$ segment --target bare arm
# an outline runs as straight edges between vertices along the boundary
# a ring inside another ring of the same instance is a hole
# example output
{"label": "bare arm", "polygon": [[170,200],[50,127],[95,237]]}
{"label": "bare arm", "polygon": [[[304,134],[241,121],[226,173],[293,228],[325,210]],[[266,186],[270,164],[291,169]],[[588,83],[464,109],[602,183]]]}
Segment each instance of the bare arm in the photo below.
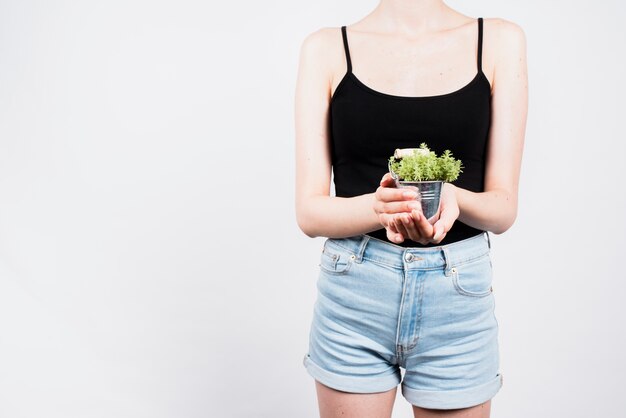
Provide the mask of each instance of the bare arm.
{"label": "bare arm", "polygon": [[476,193],[455,187],[460,212],[459,220],[473,227],[499,234],[507,230],[514,222],[517,215],[519,178],[527,115],[528,97],[526,42],[523,30],[514,23],[499,19],[492,25],[498,36],[491,38],[497,41],[497,51],[492,90],[492,120],[489,134],[485,176],[484,192]]}
{"label": "bare arm", "polygon": [[[371,193],[349,198],[330,196],[331,166],[328,115],[331,92],[332,70],[330,61],[337,46],[341,45],[340,31],[330,28],[318,30],[307,37],[301,46],[295,98],[296,170],[296,219],[301,230],[310,237],[322,236],[336,238],[351,236],[369,232],[382,228],[379,211],[385,210],[408,210],[415,193],[400,197],[403,191],[388,188],[378,193]],[[406,203],[391,203],[384,207],[379,201],[382,195],[392,200],[406,199]]]}

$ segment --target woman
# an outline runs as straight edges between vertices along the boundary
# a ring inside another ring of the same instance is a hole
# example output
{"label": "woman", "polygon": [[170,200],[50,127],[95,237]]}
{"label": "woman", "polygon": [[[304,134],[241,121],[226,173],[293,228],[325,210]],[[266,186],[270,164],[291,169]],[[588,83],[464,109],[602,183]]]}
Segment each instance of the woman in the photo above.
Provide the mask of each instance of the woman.
{"label": "woman", "polygon": [[[296,214],[299,227],[309,237],[327,236],[321,254],[317,296],[304,366],[315,379],[321,417],[390,418],[399,382],[405,398],[412,404],[414,417],[489,417],[492,398],[502,385],[503,377],[499,371],[498,326],[494,311],[489,233],[502,234],[516,219],[519,176],[527,113],[526,35],[518,25],[500,18],[470,18],[446,6],[442,0],[381,0],[376,9],[355,24],[338,28],[323,28],[309,35],[302,43],[296,91]],[[456,182],[444,185],[439,213],[429,221],[422,214],[414,191],[395,188],[386,164],[396,148],[414,148],[424,141],[438,154],[449,148],[465,167]],[[330,194],[331,168],[334,175],[335,195]]]}

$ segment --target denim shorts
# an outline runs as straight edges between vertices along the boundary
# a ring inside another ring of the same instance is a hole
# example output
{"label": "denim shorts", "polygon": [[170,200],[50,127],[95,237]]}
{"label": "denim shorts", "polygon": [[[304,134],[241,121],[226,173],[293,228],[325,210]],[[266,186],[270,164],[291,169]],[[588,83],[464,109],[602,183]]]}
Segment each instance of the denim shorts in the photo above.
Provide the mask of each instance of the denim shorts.
{"label": "denim shorts", "polygon": [[322,250],[317,281],[317,294],[310,331],[308,351],[302,361],[309,374],[322,384],[340,391],[356,393],[372,393],[388,391],[401,383],[402,394],[412,404],[423,408],[452,409],[474,406],[491,399],[502,386],[503,379],[499,369],[498,324],[495,315],[489,235],[485,232],[470,238],[441,246],[421,248],[413,247],[405,248],[364,234],[347,238],[326,238]]}

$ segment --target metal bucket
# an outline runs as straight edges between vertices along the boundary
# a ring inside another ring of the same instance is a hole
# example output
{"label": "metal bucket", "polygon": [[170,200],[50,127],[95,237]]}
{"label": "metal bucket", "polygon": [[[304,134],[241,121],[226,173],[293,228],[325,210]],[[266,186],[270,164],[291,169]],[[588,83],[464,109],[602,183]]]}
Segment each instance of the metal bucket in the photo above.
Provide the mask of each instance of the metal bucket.
{"label": "metal bucket", "polygon": [[435,215],[436,215],[439,209],[441,192],[444,181],[409,181],[399,180],[399,177],[395,174],[391,168],[391,164],[389,164],[389,171],[395,183],[397,188],[409,188],[417,191],[418,195],[416,200],[420,201],[423,215],[429,220]]}
{"label": "metal bucket", "polygon": [[418,194],[417,200],[420,200],[422,211],[425,217],[430,220],[438,212],[440,204],[440,199],[443,181],[424,181],[418,182],[406,181],[402,181],[395,179],[396,185],[399,188],[417,188]]}

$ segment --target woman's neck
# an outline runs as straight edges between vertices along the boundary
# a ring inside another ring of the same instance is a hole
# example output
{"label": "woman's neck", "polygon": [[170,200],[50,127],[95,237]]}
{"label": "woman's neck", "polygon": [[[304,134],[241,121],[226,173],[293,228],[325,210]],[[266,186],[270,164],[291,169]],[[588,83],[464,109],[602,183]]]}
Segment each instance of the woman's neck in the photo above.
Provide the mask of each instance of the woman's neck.
{"label": "woman's neck", "polygon": [[386,30],[397,32],[401,32],[412,36],[421,34],[441,27],[443,18],[451,12],[454,13],[442,0],[380,0],[380,3],[372,13],[379,21]]}

